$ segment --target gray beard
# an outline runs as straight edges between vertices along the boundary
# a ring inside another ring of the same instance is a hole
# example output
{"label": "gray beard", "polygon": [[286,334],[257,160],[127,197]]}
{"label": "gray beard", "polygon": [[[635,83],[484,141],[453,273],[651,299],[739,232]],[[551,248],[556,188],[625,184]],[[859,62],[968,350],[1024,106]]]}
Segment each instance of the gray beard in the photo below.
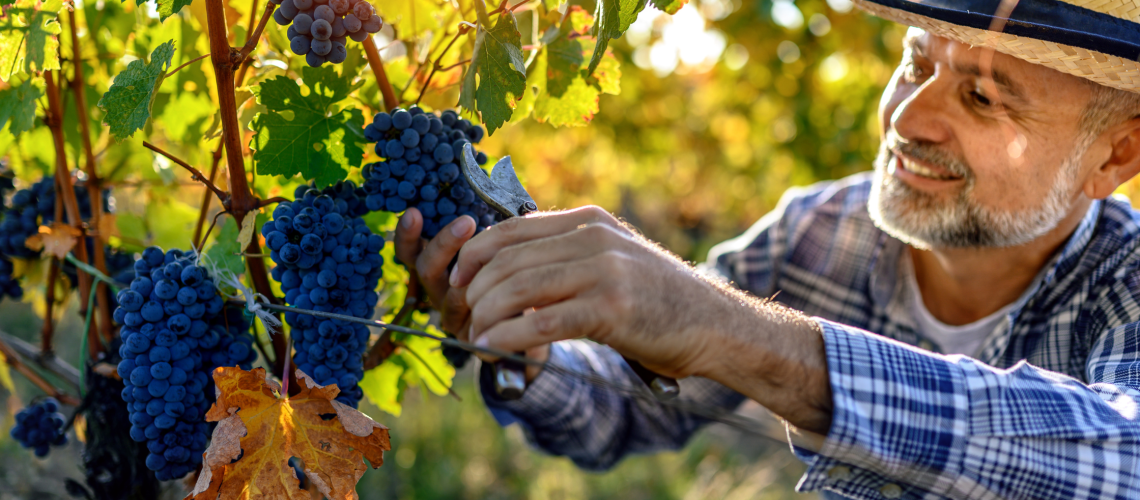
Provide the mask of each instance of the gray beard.
{"label": "gray beard", "polygon": [[1072,205],[1070,198],[1079,168],[1080,160],[1088,146],[1087,141],[1081,140],[1070,157],[1065,160],[1058,172],[1051,190],[1037,207],[1014,212],[991,209],[978,203],[972,196],[975,180],[972,172],[961,161],[925,147],[915,146],[907,153],[942,167],[966,179],[966,184],[954,199],[942,200],[912,188],[887,172],[895,156],[890,149],[891,139],[882,142],[876,161],[868,207],[871,218],[877,227],[903,242],[920,249],[945,248],[993,248],[1018,246],[1029,242],[1051,231],[1068,215]]}

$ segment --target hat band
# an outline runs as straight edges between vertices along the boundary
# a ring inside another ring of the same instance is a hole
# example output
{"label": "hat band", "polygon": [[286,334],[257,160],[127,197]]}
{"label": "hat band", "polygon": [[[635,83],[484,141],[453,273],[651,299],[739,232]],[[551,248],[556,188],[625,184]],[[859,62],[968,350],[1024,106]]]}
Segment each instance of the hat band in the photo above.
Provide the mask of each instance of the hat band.
{"label": "hat band", "polygon": [[[1135,61],[1140,59],[1140,24],[1110,15],[1056,0],[1019,0],[1002,31],[1009,34],[1078,47]],[[986,30],[990,29],[1000,2],[989,0],[924,0],[920,3],[906,0],[866,0],[872,3],[929,17],[938,20],[963,26]]]}

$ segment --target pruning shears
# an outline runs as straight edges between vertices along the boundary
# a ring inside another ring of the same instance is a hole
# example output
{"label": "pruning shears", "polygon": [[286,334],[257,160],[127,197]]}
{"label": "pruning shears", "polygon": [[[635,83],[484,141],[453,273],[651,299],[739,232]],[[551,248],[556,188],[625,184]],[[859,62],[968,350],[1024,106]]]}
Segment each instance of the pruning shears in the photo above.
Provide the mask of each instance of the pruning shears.
{"label": "pruning shears", "polygon": [[[524,216],[529,213],[537,211],[537,205],[519,181],[509,155],[504,157],[495,164],[489,176],[476,162],[473,147],[469,142],[463,146],[461,166],[463,174],[476,194],[491,207],[507,218]],[[522,363],[508,360],[498,360],[494,366],[495,374],[494,379],[496,392],[503,399],[512,400],[521,398],[526,388],[525,367]],[[661,399],[671,399],[677,396],[680,390],[678,383],[675,379],[660,375],[646,368],[637,361],[622,356],[642,381],[648,386],[655,396]]]}

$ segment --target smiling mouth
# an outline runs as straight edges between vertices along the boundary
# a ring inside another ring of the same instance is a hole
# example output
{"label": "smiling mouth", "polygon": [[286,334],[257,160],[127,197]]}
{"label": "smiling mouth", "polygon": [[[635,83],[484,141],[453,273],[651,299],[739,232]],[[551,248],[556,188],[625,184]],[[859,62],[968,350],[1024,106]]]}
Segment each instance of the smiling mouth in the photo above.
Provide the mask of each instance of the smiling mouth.
{"label": "smiling mouth", "polygon": [[953,174],[948,171],[938,167],[924,165],[897,152],[893,152],[898,164],[896,165],[917,176],[933,180],[948,181],[960,180],[963,176],[958,176]]}

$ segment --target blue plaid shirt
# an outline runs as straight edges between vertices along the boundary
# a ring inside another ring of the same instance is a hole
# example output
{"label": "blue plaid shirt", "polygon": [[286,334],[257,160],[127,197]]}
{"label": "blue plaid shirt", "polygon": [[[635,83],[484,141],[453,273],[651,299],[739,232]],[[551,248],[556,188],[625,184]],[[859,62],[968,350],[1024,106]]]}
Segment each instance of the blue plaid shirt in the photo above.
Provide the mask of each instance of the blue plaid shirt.
{"label": "blue plaid shirt", "polygon": [[[900,285],[898,261],[907,246],[876,228],[867,214],[870,175],[862,174],[787,192],[776,209],[739,237],[714,247],[704,267],[759,297],[772,297],[815,318],[823,333],[834,406],[832,427],[817,452],[794,446],[793,451],[809,465],[797,488],[801,491],[825,490],[856,498],[1022,498],[1027,499],[1140,498],[1140,251],[1140,215],[1125,200],[1111,199],[1095,202],[1046,272],[987,338],[977,359],[959,355],[943,355],[913,346],[923,343],[904,285]],[[484,369],[481,383],[485,401],[502,424],[521,421],[532,443],[589,469],[607,469],[628,453],[680,448],[706,421],[686,413],[633,399],[579,380],[545,372],[536,378],[521,400],[506,402],[495,397]],[[631,386],[640,382],[613,350],[584,341],[555,343],[550,361],[579,371],[591,372]],[[700,404],[733,410],[745,397],[713,381],[693,377],[682,382],[682,396]]]}

